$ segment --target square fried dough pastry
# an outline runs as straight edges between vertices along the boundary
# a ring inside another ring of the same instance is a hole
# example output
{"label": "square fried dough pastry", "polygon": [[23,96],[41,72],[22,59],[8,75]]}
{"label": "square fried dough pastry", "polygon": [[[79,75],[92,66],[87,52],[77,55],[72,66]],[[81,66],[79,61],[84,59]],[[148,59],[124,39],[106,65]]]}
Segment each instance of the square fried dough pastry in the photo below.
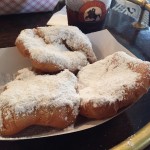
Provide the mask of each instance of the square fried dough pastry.
{"label": "square fried dough pastry", "polygon": [[78,81],[79,79],[78,88],[79,94],[81,99],[80,110],[81,115],[91,118],[101,119],[105,119],[114,115],[120,110],[130,105],[136,101],[147,92],[150,85],[150,62],[143,61],[139,59],[131,57],[124,52],[120,51],[108,56],[104,59],[96,62],[94,64],[90,64],[83,68],[78,74]]}
{"label": "square fried dough pastry", "polygon": [[89,63],[93,63],[97,60],[92,48],[92,45],[90,41],[87,36],[83,33],[77,27],[73,26],[51,26],[49,27],[39,27],[32,29],[26,29],[21,31],[16,40],[16,46],[23,56],[28,57],[31,61],[32,65],[35,69],[40,71],[43,72],[53,73],[57,73],[65,69],[67,69],[71,71],[72,72],[76,72]]}
{"label": "square fried dough pastry", "polygon": [[27,127],[32,125],[36,125],[49,126],[57,128],[64,128],[74,123],[78,114],[79,102],[80,101],[79,96],[76,92],[77,80],[76,76],[68,70],[65,70],[56,75],[38,75],[33,72],[27,68],[18,71],[16,78],[12,81],[5,85],[3,92],[0,95],[0,135],[5,136],[9,136],[17,133]]}

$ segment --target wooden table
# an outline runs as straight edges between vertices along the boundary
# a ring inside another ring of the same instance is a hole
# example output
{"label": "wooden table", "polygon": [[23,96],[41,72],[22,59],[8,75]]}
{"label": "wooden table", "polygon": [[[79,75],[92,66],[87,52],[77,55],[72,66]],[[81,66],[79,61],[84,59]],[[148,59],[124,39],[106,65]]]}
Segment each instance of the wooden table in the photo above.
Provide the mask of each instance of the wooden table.
{"label": "wooden table", "polygon": [[[131,135],[135,133],[150,121],[150,92],[145,95],[135,104],[122,113],[118,116],[111,120],[103,124],[93,128],[80,132],[76,132],[76,133],[57,136],[46,138],[28,140],[16,141],[0,141],[0,150],[4,150],[11,149],[15,150],[42,149],[48,149],[55,150],[59,149],[78,150],[103,150],[108,149],[114,146],[124,140]],[[145,60],[150,61],[150,29],[139,31],[132,28],[131,24],[134,20],[127,16],[111,11],[106,21],[105,27],[112,33],[117,40],[137,56]],[[14,46],[15,40],[19,32],[23,29],[27,28],[31,28],[39,26],[45,26],[47,22],[52,15],[53,12],[45,12],[41,13],[35,13],[14,15],[0,16],[0,48]],[[57,7],[58,10],[61,7]]]}

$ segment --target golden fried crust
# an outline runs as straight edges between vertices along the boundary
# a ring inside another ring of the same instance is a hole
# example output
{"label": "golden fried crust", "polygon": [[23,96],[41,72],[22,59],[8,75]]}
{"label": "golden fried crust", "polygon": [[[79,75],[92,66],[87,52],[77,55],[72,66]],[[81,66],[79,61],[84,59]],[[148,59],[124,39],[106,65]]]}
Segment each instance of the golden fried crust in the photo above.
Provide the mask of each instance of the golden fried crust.
{"label": "golden fried crust", "polygon": [[93,107],[93,103],[89,102],[84,105],[80,106],[80,114],[88,118],[91,118],[100,119],[100,120],[108,118],[113,116],[117,113],[118,109],[118,105],[117,101],[116,103],[109,104],[109,103],[101,105],[102,106]]}
{"label": "golden fried crust", "polygon": [[34,69],[38,72],[49,73],[49,71],[52,75],[53,74],[57,73],[63,70],[58,66],[58,65],[50,63],[39,63],[38,61],[31,59],[31,62]]}
{"label": "golden fried crust", "polygon": [[25,57],[30,57],[30,53],[29,52],[26,48],[21,40],[16,40],[16,42],[15,43],[20,53]]}
{"label": "golden fried crust", "polygon": [[[65,107],[56,108],[54,107],[36,109],[33,113],[29,114],[16,116],[14,112],[13,112],[11,108],[7,108],[3,109],[2,114],[3,117],[3,127],[0,132],[1,135],[6,136],[14,135],[15,134],[32,125],[36,125],[49,126],[60,129],[66,128],[66,127],[75,122],[77,116],[73,115],[73,109],[68,106]],[[4,119],[6,117],[5,114],[9,112],[11,116],[9,119]]]}

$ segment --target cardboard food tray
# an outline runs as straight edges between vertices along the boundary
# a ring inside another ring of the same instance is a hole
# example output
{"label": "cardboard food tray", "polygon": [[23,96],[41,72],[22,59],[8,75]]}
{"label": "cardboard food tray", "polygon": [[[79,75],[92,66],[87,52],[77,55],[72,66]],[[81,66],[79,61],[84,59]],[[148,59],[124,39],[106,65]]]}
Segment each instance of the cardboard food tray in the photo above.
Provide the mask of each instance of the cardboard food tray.
{"label": "cardboard food tray", "polygon": [[[52,128],[48,127],[33,126],[28,128],[16,135],[12,137],[0,137],[0,140],[16,140],[31,139],[38,138],[47,137],[65,134],[80,131],[91,128],[104,123],[113,118],[109,118],[106,120],[92,120],[86,119],[80,116],[77,120],[75,125],[67,128],[63,130],[56,130]],[[6,83],[7,82],[8,82],[7,78],[11,79],[10,77],[20,69],[24,68],[25,67],[30,67],[31,65],[28,59],[23,57],[19,52],[16,47],[10,47],[6,48],[1,48],[0,51],[0,83],[1,87],[4,83],[4,79]],[[111,54],[118,51],[123,51],[129,54],[130,55],[135,56],[131,53],[124,47],[116,41],[114,37],[110,34],[108,30],[104,30],[102,31],[97,32],[89,34],[88,35],[88,36],[91,42],[95,53],[98,59],[102,59]]]}

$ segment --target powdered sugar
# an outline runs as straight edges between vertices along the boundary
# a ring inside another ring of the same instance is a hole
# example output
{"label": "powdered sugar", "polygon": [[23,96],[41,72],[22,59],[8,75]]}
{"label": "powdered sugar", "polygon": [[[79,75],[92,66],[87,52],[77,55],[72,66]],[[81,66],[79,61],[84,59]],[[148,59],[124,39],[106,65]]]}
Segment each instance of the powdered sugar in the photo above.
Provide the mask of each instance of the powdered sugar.
{"label": "powdered sugar", "polygon": [[37,30],[38,34],[43,38],[44,38],[45,42],[51,44],[51,43],[56,44],[63,44],[67,45],[68,48],[72,50],[70,51],[81,51],[85,53],[90,62],[92,62],[96,61],[96,58],[94,53],[93,52],[91,43],[87,36],[80,31],[79,28],[78,28],[74,26],[53,26],[51,27],[38,27]]}
{"label": "powdered sugar", "polygon": [[[77,78],[70,72],[66,70],[62,72],[57,75],[34,75],[31,71],[27,69],[24,69],[18,72],[22,73],[21,74],[17,76],[15,80],[11,82],[10,82],[6,85],[7,89],[3,92],[1,93],[0,98],[0,108],[4,107],[3,108],[3,110],[10,108],[16,115],[24,115],[32,113],[35,110],[42,106],[44,107],[53,106],[57,108],[58,107],[66,106],[67,105],[74,109],[74,115],[78,114],[79,101],[79,97],[76,91]],[[9,118],[9,113],[4,114],[6,115],[5,119]],[[0,110],[0,113],[2,113],[2,110]]]}
{"label": "powdered sugar", "polygon": [[19,36],[18,37],[16,41],[21,40],[24,45],[29,52],[31,56],[30,57],[35,60],[36,60],[41,63],[50,63],[58,65],[61,69],[65,69],[66,68],[72,71],[79,69],[84,66],[88,64],[87,57],[91,63],[92,62],[96,60],[96,58],[93,52],[91,44],[89,40],[86,35],[85,35],[77,28],[75,27],[55,26],[53,27],[40,27],[36,29],[29,29],[23,30]]}
{"label": "powdered sugar", "polygon": [[135,88],[138,84],[136,81],[141,77],[140,73],[135,72],[128,67],[131,63],[135,68],[137,64],[143,63],[145,63],[141,60],[132,57],[123,52],[118,52],[111,55],[109,56],[104,59],[92,64],[85,67],[80,71],[78,75],[79,79],[79,83],[78,87],[79,93],[81,97],[81,104],[84,104],[85,102],[92,101],[96,107],[97,104],[99,104],[107,102],[113,103],[117,100],[121,101],[125,95],[125,89],[131,89]]}

